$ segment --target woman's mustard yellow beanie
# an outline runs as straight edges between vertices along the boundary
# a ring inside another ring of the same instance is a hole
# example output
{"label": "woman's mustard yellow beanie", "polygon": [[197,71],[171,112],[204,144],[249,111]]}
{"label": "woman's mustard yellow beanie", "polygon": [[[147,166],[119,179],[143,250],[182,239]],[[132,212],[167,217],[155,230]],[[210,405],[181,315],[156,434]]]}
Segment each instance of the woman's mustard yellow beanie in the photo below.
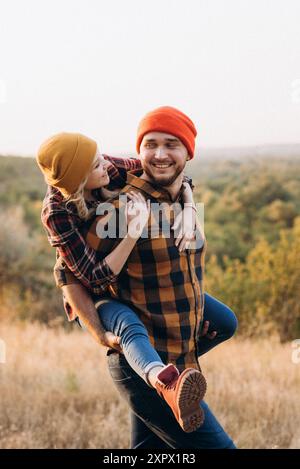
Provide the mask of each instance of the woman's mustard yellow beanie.
{"label": "woman's mustard yellow beanie", "polygon": [[76,133],[61,133],[53,136],[46,140],[40,147],[37,154],[37,162],[40,168],[43,173],[48,184],[57,188],[65,195],[69,195],[75,193],[82,182],[92,168],[92,164],[97,151],[97,143],[93,140],[83,135]]}

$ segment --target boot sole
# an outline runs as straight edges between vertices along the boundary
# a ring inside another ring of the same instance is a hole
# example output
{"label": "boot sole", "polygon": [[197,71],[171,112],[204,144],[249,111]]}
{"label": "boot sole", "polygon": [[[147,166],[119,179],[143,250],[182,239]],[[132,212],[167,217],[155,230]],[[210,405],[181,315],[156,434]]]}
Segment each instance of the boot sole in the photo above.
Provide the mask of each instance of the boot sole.
{"label": "boot sole", "polygon": [[189,433],[194,431],[202,425],[204,421],[204,412],[200,406],[200,402],[204,397],[207,387],[205,378],[201,373],[193,369],[185,372],[184,378],[180,384],[178,391],[177,402],[179,413],[179,421],[180,425],[185,432]]}

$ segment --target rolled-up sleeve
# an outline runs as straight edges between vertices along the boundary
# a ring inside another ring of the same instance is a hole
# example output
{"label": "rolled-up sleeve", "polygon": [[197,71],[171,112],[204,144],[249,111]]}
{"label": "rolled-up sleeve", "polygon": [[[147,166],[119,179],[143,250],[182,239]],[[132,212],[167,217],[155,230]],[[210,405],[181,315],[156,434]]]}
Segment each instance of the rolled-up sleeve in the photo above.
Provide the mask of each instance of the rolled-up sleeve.
{"label": "rolled-up sleeve", "polygon": [[[60,288],[66,285],[77,284],[83,284],[72,272],[68,267],[62,257],[59,256],[59,252],[57,250],[57,259],[53,271],[55,282],[57,287]],[[97,295],[100,295],[106,290],[108,286],[116,280],[117,276],[113,274],[105,259],[101,262],[102,266],[103,278],[105,277],[106,281],[97,286],[92,287],[88,286],[88,289],[93,291],[92,292]]]}

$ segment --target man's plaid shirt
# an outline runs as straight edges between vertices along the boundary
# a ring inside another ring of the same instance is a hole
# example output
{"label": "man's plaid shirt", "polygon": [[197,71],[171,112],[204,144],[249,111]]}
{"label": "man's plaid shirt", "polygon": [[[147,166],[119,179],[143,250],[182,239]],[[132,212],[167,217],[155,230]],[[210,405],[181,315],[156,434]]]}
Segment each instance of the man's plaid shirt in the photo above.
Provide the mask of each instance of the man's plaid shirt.
{"label": "man's plaid shirt", "polygon": [[[174,233],[170,229],[170,236],[166,236],[162,229],[162,223],[173,225],[174,219],[174,211],[170,208],[174,202],[182,202],[181,192],[176,201],[172,201],[167,191],[151,184],[129,172],[127,178],[127,184],[120,194],[124,194],[131,190],[139,191],[153,203],[161,204],[161,215],[157,217],[151,213],[147,229],[149,233],[156,232],[155,236],[142,237],[138,240],[123,269],[118,277],[114,278],[109,288],[111,296],[129,305],[138,315],[147,329],[152,344],[165,363],[172,362],[181,370],[187,367],[199,367],[197,357],[197,339],[202,323],[204,303],[203,280],[206,239],[199,225],[197,239],[190,248],[180,252],[175,245]],[[117,197],[110,200],[114,210],[103,216],[97,216],[85,225],[83,235],[90,246],[104,257],[108,255],[121,240],[120,238],[98,237],[99,227],[107,227],[114,212],[114,219],[118,222],[120,212],[124,209],[125,203],[121,198]],[[65,268],[55,270],[57,284],[61,285],[72,283],[72,277]],[[122,226],[117,226],[115,231],[121,230]]]}

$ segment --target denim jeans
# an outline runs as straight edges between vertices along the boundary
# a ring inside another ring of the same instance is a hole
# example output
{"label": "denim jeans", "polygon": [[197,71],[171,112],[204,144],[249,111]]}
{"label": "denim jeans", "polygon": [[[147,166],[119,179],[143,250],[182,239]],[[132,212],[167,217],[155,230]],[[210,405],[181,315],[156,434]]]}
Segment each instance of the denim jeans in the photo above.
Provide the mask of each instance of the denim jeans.
{"label": "denim jeans", "polygon": [[[110,331],[121,338],[121,347],[127,362],[138,375],[147,382],[146,376],[150,366],[154,364],[163,364],[159,355],[151,345],[146,328],[133,310],[127,305],[108,298],[106,299],[100,299],[96,304],[97,311],[105,329]],[[205,337],[198,338],[198,356],[200,356],[220,343],[230,338],[235,332],[237,325],[237,320],[232,310],[224,304],[205,292],[203,321],[209,320],[210,324],[208,332],[217,331],[217,337],[212,340]]]}
{"label": "denim jeans", "polygon": [[105,298],[95,302],[98,314],[105,329],[112,332],[121,339],[120,344],[124,355],[128,363],[135,372],[147,383],[147,374],[149,370],[154,364],[159,365],[164,365],[160,357],[149,341],[148,333],[144,325],[134,311],[127,305],[111,299]]}
{"label": "denim jeans", "polygon": [[[159,356],[149,343],[147,331],[134,312],[124,304],[110,300],[101,300],[97,305],[98,311],[105,328],[120,336],[124,355],[108,351],[108,365],[113,380],[120,393],[127,401],[132,411],[132,429],[131,448],[224,448],[235,449],[234,444],[218,422],[205,402],[200,402],[205,414],[204,424],[194,432],[188,434],[181,429],[168,405],[159,397],[156,391],[145,383],[145,369],[151,361],[160,361]],[[212,340],[204,337],[198,339],[198,352],[200,356],[233,335],[237,326],[237,320],[231,309],[210,295],[205,294],[204,315],[203,321],[210,321],[209,332],[216,330],[218,335]]]}
{"label": "denim jeans", "polygon": [[205,416],[203,425],[194,432],[187,433],[182,430],[175,418],[171,409],[168,405],[158,394],[155,389],[150,387],[134,372],[125,359],[124,355],[114,352],[108,354],[108,364],[110,373],[115,385],[122,397],[126,400],[134,415],[132,433],[131,447],[134,449],[141,448],[155,449],[160,448],[172,448],[223,449],[235,449],[234,443],[221,426],[210,410],[207,404],[202,400],[200,404],[204,412]]}
{"label": "denim jeans", "polygon": [[[198,339],[198,352],[200,356],[207,352],[217,345],[233,336],[236,330],[238,323],[235,314],[226,305],[210,295],[205,293],[204,321],[210,321],[208,332],[217,331],[217,336],[212,340],[205,337]],[[198,431],[200,441],[198,448],[220,448],[235,449],[235,445],[216,420],[212,414],[206,403],[202,402],[202,407],[205,413],[205,420],[203,426]],[[155,432],[140,418],[133,412],[131,412],[131,447],[135,449],[165,449],[174,447],[164,439],[161,438],[162,435]],[[176,446],[177,449],[182,446]]]}

